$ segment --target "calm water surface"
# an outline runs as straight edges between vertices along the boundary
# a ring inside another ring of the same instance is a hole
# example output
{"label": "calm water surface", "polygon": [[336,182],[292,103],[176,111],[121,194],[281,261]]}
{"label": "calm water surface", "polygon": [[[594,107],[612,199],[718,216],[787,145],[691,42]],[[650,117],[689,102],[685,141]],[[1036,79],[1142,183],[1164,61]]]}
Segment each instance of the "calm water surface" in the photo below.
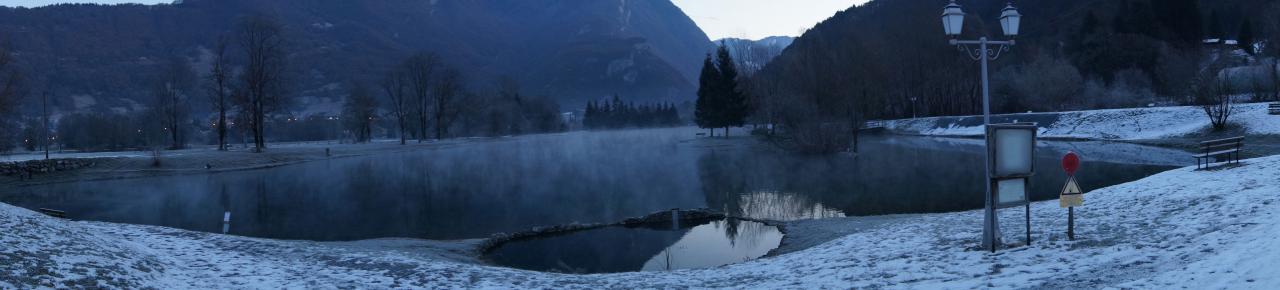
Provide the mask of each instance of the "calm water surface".
{"label": "calm water surface", "polygon": [[571,273],[602,273],[636,271],[659,271],[679,269],[713,267],[751,260],[763,256],[780,244],[783,234],[775,227],[756,222],[731,219],[711,221],[698,224],[669,226],[665,225],[652,225],[644,227],[610,227],[517,241],[502,245],[487,254],[486,258],[497,264],[531,270]]}
{"label": "calm water surface", "polygon": [[[220,233],[223,212],[231,212],[231,234],[282,239],[349,240],[389,237],[440,239],[475,238],[555,224],[609,222],[671,208],[714,208],[737,216],[781,220],[906,213],[949,212],[982,207],[982,146],[978,140],[893,136],[863,137],[860,155],[798,156],[776,151],[756,141],[697,138],[693,128],[604,132],[579,132],[500,139],[438,149],[327,160],[259,170],[199,175],[82,182],[4,189],[0,201],[29,208],[46,207],[65,210],[75,219],[157,225]],[[1138,179],[1186,163],[1178,151],[1133,145],[1090,142],[1041,142],[1038,151],[1038,171],[1032,186],[1035,199],[1055,198],[1064,178],[1057,159],[1067,150],[1080,151],[1086,160],[1079,178],[1086,190]],[[673,242],[701,229],[694,228],[645,233],[646,238]],[[660,251],[671,244],[653,245]]]}

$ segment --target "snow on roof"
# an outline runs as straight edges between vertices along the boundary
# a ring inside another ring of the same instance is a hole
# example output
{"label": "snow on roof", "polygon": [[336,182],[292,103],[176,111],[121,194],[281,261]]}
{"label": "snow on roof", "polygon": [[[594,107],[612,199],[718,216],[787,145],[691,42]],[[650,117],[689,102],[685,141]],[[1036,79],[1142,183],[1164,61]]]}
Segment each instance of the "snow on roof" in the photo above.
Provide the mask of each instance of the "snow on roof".
{"label": "snow on roof", "polygon": [[1224,39],[1212,38],[1210,39],[1204,39],[1202,42],[1205,44],[1217,44],[1234,45],[1239,44],[1237,40]]}

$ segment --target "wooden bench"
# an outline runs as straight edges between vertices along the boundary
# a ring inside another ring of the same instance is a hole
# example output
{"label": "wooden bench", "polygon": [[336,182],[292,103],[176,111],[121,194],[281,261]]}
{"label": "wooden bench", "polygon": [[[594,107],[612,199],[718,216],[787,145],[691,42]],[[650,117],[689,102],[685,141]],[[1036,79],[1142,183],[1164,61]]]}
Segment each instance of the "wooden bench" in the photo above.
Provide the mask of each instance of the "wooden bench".
{"label": "wooden bench", "polygon": [[43,214],[53,217],[60,218],[66,218],[66,214],[65,211],[51,209],[45,208],[39,208],[38,211]]}
{"label": "wooden bench", "polygon": [[1270,103],[1268,107],[1268,111],[1270,115],[1280,115],[1280,103]]}
{"label": "wooden bench", "polygon": [[[1193,155],[1197,162],[1197,169],[1201,169],[1201,167],[1208,168],[1213,162],[1210,158],[1216,159],[1217,163],[1225,160],[1228,164],[1234,160],[1238,164],[1241,150],[1244,140],[1244,136],[1236,137],[1214,140],[1204,141],[1199,143],[1200,153]],[[1201,159],[1205,161],[1202,164]]]}

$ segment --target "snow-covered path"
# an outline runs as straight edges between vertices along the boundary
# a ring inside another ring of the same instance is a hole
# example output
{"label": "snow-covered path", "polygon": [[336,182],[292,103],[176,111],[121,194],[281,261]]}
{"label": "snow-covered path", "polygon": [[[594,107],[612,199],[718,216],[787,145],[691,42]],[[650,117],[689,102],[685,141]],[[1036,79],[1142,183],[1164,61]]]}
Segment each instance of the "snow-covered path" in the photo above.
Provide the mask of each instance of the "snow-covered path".
{"label": "snow-covered path", "polygon": [[[1164,107],[1096,110],[1049,113],[1014,114],[993,116],[993,122],[1038,122],[1041,127],[1040,137],[1103,140],[1146,140],[1180,136],[1202,132],[1211,126],[1201,107],[1183,106],[1179,107]],[[898,132],[934,136],[982,136],[981,116],[962,117],[937,117],[886,121],[887,128]],[[1238,104],[1228,122],[1238,126],[1247,134],[1266,135],[1280,135],[1280,116],[1268,115],[1266,103]]]}
{"label": "snow-covered path", "polygon": [[1065,241],[1066,212],[1054,200],[1032,204],[1033,245],[1022,247],[1022,208],[1001,211],[1005,240],[1013,246],[994,254],[977,249],[981,217],[980,211],[905,216],[805,250],[718,268],[674,271],[586,275],[552,274],[479,265],[467,258],[473,241],[450,242],[397,240],[333,243],[271,240],[219,235],[159,227],[92,222],[67,222],[0,203],[0,288],[103,286],[129,289],[150,286],[161,288],[340,288],[344,287],[489,288],[762,288],[1096,288],[1107,287],[1166,288],[1176,287],[1280,289],[1280,269],[1273,266],[1280,256],[1280,156],[1244,160],[1243,166],[1204,171],[1183,168],[1087,193],[1085,206],[1077,211],[1077,241]]}

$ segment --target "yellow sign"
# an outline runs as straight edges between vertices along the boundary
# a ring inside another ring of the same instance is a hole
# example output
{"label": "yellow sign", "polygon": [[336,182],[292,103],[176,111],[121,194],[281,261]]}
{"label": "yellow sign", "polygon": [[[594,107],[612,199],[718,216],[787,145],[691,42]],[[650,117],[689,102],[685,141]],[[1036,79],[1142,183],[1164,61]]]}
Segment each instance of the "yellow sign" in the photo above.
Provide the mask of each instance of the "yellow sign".
{"label": "yellow sign", "polygon": [[1083,194],[1074,177],[1069,177],[1067,182],[1060,194],[1060,207],[1064,208],[1073,207],[1079,207],[1083,205]]}

